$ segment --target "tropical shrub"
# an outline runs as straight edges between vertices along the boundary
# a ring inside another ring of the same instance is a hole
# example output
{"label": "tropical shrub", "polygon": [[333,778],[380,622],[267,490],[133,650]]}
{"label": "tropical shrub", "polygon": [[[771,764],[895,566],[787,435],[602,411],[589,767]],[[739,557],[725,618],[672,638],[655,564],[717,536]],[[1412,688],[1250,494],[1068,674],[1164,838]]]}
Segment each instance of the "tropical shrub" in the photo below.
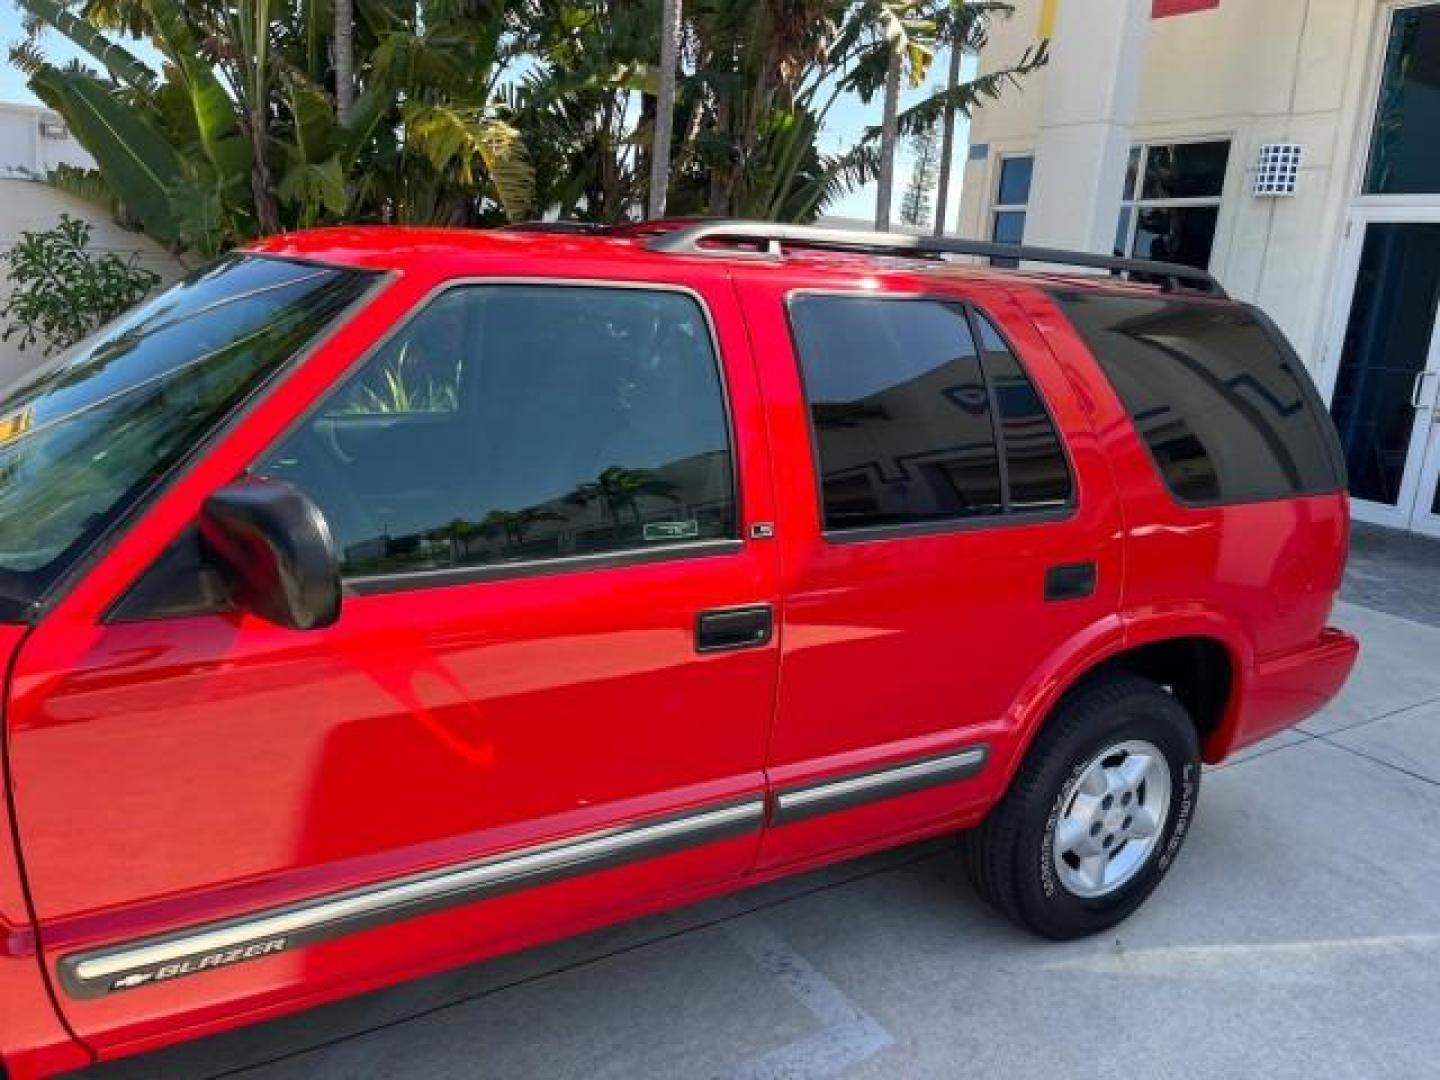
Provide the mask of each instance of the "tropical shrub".
{"label": "tropical shrub", "polygon": [[[979,48],[990,21],[1012,10],[999,0],[684,0],[681,69],[673,111],[658,116],[658,0],[19,0],[30,35],[10,50],[37,95],[58,110],[95,160],[109,196],[150,235],[170,247],[208,253],[275,231],[344,222],[485,226],[547,214],[613,224],[642,216],[656,125],[671,126],[670,212],[810,221],[831,202],[878,175],[895,138],[876,129],[834,152],[822,151],[819,137],[832,105],[844,93],[870,100],[885,90],[889,117],[900,72],[918,87],[938,48]],[[1004,69],[936,93],[886,126],[903,135],[947,109],[966,112],[1045,62],[1043,45]],[[51,64],[40,33],[59,33],[90,57],[95,69]],[[164,59],[158,71],[124,46],[138,36]]]}
{"label": "tropical shrub", "polygon": [[69,346],[139,302],[161,281],[158,275],[138,265],[136,255],[125,258],[113,253],[95,254],[87,250],[92,229],[88,223],[63,213],[53,229],[22,232],[5,259],[11,291],[0,305],[0,318],[5,324],[0,340],[9,341],[17,336],[20,350],[38,346],[47,354]]}
{"label": "tropical shrub", "polygon": [[[683,68],[671,123],[675,150],[668,205],[673,214],[811,221],[831,203],[879,176],[882,134],[877,124],[848,147],[824,153],[819,138],[834,105],[846,93],[870,102],[881,93],[893,57],[912,86],[922,85],[938,48],[981,49],[992,21],[1012,14],[1012,5],[994,0],[683,0]],[[620,222],[642,213],[657,84],[653,61],[659,0],[525,0],[526,51],[533,59],[507,99],[530,143],[539,167],[537,201],[564,216],[602,222]],[[1006,67],[931,94],[896,117],[901,136],[934,124],[947,108],[965,114],[1013,86],[1048,60],[1043,42]]]}
{"label": "tropical shrub", "polygon": [[[61,0],[20,0],[32,35],[11,49],[11,60],[28,73],[34,93],[62,115],[79,142],[94,156],[107,188],[149,235],[170,247],[211,254],[256,236],[322,224],[359,221],[417,224],[485,224],[531,216],[533,179],[523,142],[495,99],[495,81],[507,60],[506,7],[501,0],[428,0],[358,4],[353,37],[360,91],[342,121],[334,108],[330,6],[313,0],[294,4],[265,0],[105,0],[73,9]],[[38,33],[46,29],[59,33],[92,58],[101,71],[49,63]],[[124,47],[123,36],[140,35],[164,61],[158,72]]]}

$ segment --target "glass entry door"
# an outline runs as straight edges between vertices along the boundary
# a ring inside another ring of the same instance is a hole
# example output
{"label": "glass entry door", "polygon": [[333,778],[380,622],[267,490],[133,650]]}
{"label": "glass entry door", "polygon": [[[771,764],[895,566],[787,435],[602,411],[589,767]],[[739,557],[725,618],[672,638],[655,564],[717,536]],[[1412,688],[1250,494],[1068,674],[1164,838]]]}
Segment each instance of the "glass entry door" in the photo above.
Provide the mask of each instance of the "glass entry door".
{"label": "glass entry door", "polygon": [[1429,448],[1420,482],[1420,498],[1413,513],[1411,527],[1415,531],[1440,538],[1440,407],[1432,407]]}
{"label": "glass entry door", "polygon": [[1344,316],[1338,331],[1339,361],[1335,371],[1330,408],[1345,448],[1355,517],[1379,524],[1440,533],[1440,342],[1437,338],[1437,314],[1440,310],[1440,210],[1366,208],[1355,212],[1350,224],[1344,256],[1346,304],[1339,305]]}

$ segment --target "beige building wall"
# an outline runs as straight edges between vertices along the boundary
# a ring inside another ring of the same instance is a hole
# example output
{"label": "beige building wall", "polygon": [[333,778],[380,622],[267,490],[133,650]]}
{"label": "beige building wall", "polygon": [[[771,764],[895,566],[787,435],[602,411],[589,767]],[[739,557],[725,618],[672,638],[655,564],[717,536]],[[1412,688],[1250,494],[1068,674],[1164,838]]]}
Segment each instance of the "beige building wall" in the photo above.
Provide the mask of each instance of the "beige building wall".
{"label": "beige building wall", "polygon": [[[163,284],[174,280],[184,272],[183,264],[146,236],[120,228],[103,209],[47,185],[40,178],[61,163],[89,168],[94,159],[68,134],[58,114],[38,106],[0,103],[0,255],[6,254],[21,232],[52,229],[63,212],[91,224],[91,250],[96,253],[115,252],[126,258],[134,255],[140,264],[160,275]],[[14,339],[0,343],[0,389],[28,371],[44,358],[37,347],[22,352]],[[0,298],[9,293],[9,279],[0,265]]]}
{"label": "beige building wall", "polygon": [[[1156,20],[1149,30],[1133,141],[1142,142],[1224,137],[1231,140],[1231,153],[1210,269],[1234,295],[1259,303],[1284,327],[1324,386],[1335,357],[1326,354],[1336,292],[1337,260],[1348,208],[1357,195],[1389,14],[1398,4],[1381,0],[1222,0],[1217,9]],[[1046,84],[1044,71],[976,113],[971,129],[972,158],[966,168],[959,231],[966,236],[987,237],[1000,157],[1034,150]],[[1298,142],[1305,148],[1297,194],[1292,198],[1258,198],[1249,193],[1260,145],[1269,142]],[[996,27],[981,58],[981,72],[1003,68],[1038,39],[1044,0],[1013,0],[1017,14]]]}
{"label": "beige building wall", "polygon": [[[64,193],[41,182],[17,179],[0,179],[0,254],[7,253],[21,231],[37,231],[54,227],[62,212],[92,224],[90,250],[97,255],[112,251],[124,258],[135,257],[138,264],[159,274],[162,285],[179,278],[186,270],[180,261],[146,236],[120,228],[104,211],[93,204]],[[44,360],[43,352],[37,346],[21,352],[15,339],[0,343],[0,389],[8,385]],[[8,276],[0,272],[0,298],[8,294],[10,287]]]}

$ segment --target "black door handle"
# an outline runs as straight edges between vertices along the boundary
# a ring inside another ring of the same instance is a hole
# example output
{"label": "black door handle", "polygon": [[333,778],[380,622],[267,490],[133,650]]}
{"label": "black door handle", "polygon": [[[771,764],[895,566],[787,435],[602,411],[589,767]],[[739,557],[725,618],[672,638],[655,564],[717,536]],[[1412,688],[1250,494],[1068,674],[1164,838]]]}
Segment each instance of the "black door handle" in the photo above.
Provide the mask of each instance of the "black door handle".
{"label": "black door handle", "polygon": [[742,607],[709,610],[698,613],[696,623],[696,651],[701,652],[721,651],[764,646],[770,641],[773,633],[773,611],[769,605],[754,605]]}
{"label": "black door handle", "polygon": [[1082,599],[1094,594],[1097,583],[1097,565],[1092,562],[1052,566],[1045,574],[1044,599],[1049,602]]}

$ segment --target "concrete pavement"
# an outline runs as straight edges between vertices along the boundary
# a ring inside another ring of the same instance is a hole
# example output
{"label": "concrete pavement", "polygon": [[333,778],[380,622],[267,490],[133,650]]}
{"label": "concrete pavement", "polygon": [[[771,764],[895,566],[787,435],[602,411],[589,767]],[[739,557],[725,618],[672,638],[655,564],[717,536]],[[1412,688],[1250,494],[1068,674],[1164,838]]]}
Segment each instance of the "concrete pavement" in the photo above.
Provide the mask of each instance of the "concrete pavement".
{"label": "concrete pavement", "polygon": [[242,1077],[246,1080],[394,1078],[907,1077],[1124,1075],[1144,1078],[1440,1076],[1440,627],[1342,603],[1335,619],[1363,637],[1364,659],[1341,700],[1310,722],[1206,774],[1197,821],[1176,869],[1141,911],[1108,936],[1062,945],[1037,941],[996,918],[968,889],[945,842],[910,847],[92,1072],[94,1077]]}

